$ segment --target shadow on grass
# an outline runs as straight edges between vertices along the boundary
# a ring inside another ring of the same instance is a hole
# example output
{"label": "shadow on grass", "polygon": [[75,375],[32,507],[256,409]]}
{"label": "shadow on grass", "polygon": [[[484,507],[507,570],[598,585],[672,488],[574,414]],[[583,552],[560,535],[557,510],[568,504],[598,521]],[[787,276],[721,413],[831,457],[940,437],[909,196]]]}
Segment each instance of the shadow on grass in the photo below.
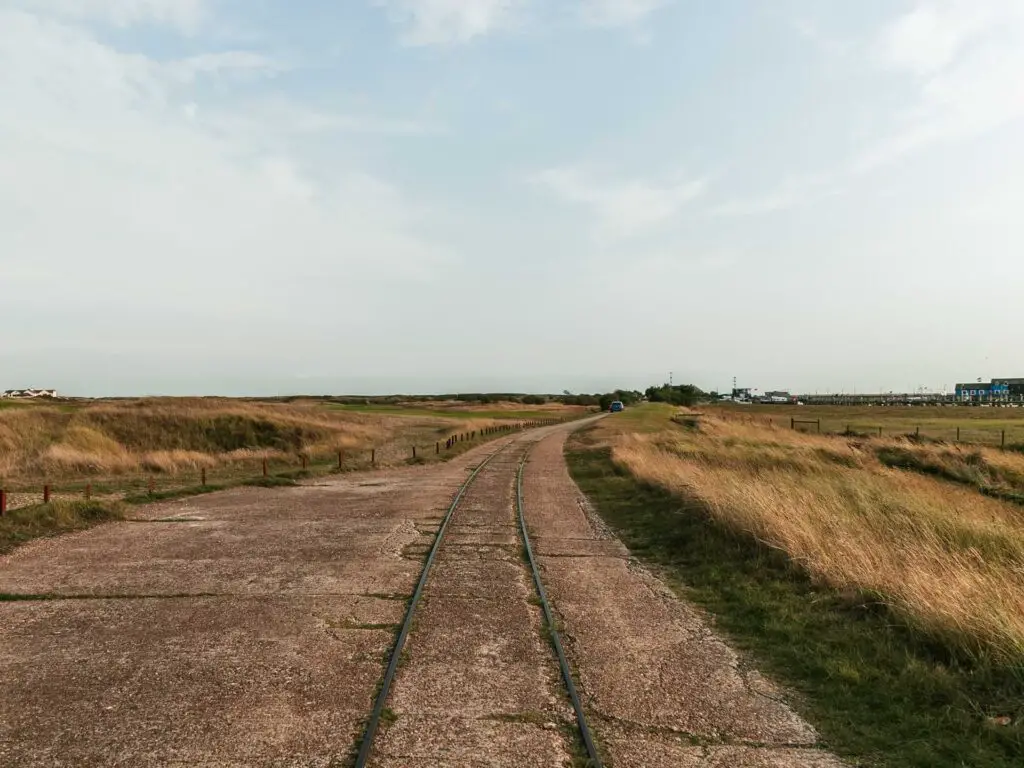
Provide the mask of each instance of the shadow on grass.
{"label": "shadow on grass", "polygon": [[572,475],[599,513],[637,557],[667,575],[686,598],[705,609],[734,646],[748,653],[759,667],[797,694],[796,708],[817,727],[826,746],[855,764],[896,768],[1018,768],[1024,764],[1024,676],[1021,669],[998,668],[977,660],[957,658],[940,644],[907,629],[881,605],[860,594],[846,594],[815,583],[781,553],[761,545],[750,536],[734,533],[712,520],[699,505],[640,482],[612,462],[609,449],[590,447],[585,434],[574,437],[566,451]]}

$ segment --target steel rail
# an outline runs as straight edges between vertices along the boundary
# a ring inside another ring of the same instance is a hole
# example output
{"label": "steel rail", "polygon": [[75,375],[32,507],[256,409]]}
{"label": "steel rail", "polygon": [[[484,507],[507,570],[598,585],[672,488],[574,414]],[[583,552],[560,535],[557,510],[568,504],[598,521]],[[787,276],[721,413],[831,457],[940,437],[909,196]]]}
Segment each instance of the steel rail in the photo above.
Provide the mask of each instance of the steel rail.
{"label": "steel rail", "polygon": [[496,451],[479,465],[475,469],[459,489],[448,510],[436,536],[425,563],[419,580],[410,601],[398,636],[394,645],[386,672],[363,737],[355,764],[355,768],[365,768],[369,759],[382,715],[398,666],[403,648],[410,631],[415,612],[444,535],[462,498],[480,472],[512,443],[510,442]]}
{"label": "steel rail", "polygon": [[603,768],[601,757],[591,734],[560,637],[533,552],[526,524],[523,497],[523,475],[529,451],[526,452],[518,468],[516,487],[516,500],[519,524],[535,585],[542,607],[550,638],[557,655],[564,683],[569,695],[575,714],[579,731],[586,749],[591,768]]}

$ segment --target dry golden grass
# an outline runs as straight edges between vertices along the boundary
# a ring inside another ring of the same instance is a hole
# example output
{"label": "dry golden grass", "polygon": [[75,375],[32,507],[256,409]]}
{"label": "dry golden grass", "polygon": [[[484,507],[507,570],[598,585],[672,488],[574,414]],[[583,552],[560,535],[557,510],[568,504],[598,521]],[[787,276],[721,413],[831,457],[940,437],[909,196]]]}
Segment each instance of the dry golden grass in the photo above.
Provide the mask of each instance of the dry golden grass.
{"label": "dry golden grass", "polygon": [[86,403],[74,406],[41,406],[0,410],[0,482],[11,486],[43,480],[58,481],[149,473],[172,474],[259,462],[262,458],[295,460],[300,453],[314,457],[377,449],[380,463],[406,458],[409,444],[427,446],[451,433],[480,430],[502,422],[491,419],[427,415],[378,414],[338,411],[314,402],[284,403],[261,403],[211,398],[207,399],[158,399]]}
{"label": "dry golden grass", "polygon": [[[840,589],[853,589],[874,595],[915,625],[967,651],[1017,663],[1024,661],[1024,509],[942,480],[882,465],[872,442],[818,436],[762,426],[731,423],[709,416],[697,417],[695,429],[674,425],[653,431],[631,432],[623,421],[608,432],[615,460],[640,478],[698,500],[721,522],[782,550],[814,576]],[[1024,459],[985,450],[983,460],[1024,476]],[[913,449],[934,452],[936,459],[948,460],[937,447],[912,445]]]}

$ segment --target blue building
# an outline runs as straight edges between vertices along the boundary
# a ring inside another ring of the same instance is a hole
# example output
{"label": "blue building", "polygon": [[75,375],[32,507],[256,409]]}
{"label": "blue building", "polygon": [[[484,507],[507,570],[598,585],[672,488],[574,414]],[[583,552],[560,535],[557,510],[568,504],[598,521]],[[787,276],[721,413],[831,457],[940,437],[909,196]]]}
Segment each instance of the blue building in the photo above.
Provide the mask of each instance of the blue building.
{"label": "blue building", "polygon": [[956,385],[955,396],[958,401],[973,402],[1013,402],[1024,400],[1024,379],[1018,378],[999,378],[987,383],[968,383]]}

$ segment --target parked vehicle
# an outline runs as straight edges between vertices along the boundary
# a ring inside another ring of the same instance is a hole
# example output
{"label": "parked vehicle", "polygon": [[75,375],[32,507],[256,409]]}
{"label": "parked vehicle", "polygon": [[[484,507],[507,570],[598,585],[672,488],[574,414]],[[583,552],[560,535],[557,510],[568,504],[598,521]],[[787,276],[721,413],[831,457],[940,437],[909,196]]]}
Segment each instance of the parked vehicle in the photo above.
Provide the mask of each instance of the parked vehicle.
{"label": "parked vehicle", "polygon": [[613,401],[610,406],[610,411],[613,413],[622,412],[624,409],[624,404],[620,401]]}

